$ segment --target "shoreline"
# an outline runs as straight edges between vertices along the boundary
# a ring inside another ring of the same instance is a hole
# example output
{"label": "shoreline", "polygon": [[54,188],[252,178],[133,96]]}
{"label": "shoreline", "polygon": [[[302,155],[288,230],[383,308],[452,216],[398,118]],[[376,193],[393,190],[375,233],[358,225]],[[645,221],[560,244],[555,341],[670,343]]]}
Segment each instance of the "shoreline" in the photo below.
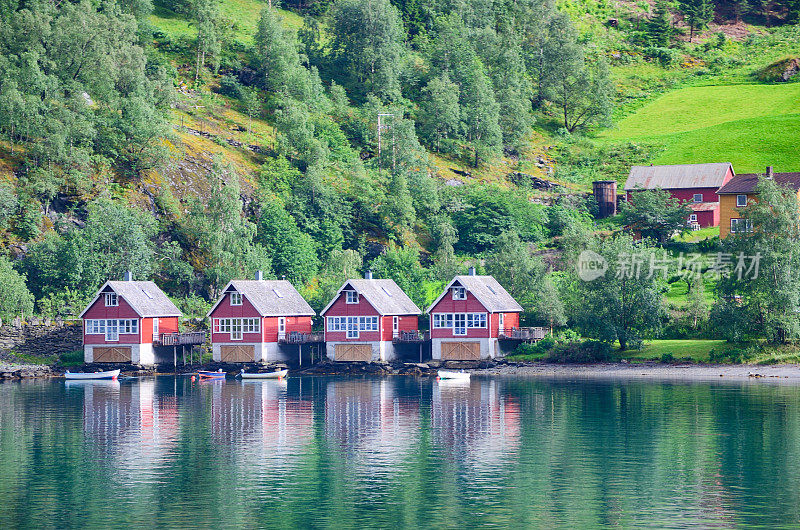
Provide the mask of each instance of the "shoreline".
{"label": "shoreline", "polygon": [[490,368],[471,370],[474,375],[527,377],[532,378],[617,379],[629,379],[690,381],[753,380],[764,380],[800,383],[800,364],[759,365],[747,364],[709,364],[644,362],[638,363],[555,364],[541,363],[528,363],[517,365],[502,365]]}
{"label": "shoreline", "polygon": [[[448,362],[442,363],[433,361],[426,363],[322,363],[307,367],[290,367],[290,375],[353,376],[424,376],[435,377],[438,369],[465,370],[479,377],[559,378],[564,379],[632,379],[681,381],[764,380],[800,383],[800,364],[778,364],[774,365],[666,363],[651,362],[633,363],[558,364],[538,362],[512,363],[490,361],[474,362]],[[231,375],[238,373],[243,366],[213,363],[204,365],[180,367],[177,371],[127,365],[104,366],[92,365],[70,368],[75,371],[91,371],[120,368],[125,376],[166,375],[184,375],[201,370],[215,371],[219,368]],[[46,365],[0,363],[0,381],[40,378],[61,378],[66,368]],[[257,371],[271,371],[279,366],[257,366]]]}

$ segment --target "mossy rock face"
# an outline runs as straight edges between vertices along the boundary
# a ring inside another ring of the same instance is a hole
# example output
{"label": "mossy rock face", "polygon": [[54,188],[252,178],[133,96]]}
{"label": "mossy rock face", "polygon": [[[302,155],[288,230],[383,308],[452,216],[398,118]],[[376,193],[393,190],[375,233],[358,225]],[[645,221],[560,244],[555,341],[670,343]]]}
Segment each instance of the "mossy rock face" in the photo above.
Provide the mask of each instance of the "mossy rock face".
{"label": "mossy rock face", "polygon": [[780,60],[756,72],[755,76],[759,81],[766,82],[785,82],[791,80],[800,70],[800,59],[795,57],[789,57]]}

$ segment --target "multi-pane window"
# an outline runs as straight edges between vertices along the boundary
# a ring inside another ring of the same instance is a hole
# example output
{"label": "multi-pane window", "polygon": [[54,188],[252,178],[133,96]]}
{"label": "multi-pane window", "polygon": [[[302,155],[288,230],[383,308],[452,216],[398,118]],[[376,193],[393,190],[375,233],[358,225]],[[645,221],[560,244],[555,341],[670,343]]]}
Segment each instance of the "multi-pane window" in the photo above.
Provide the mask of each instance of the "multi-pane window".
{"label": "multi-pane window", "polygon": [[105,306],[108,307],[114,307],[118,306],[118,298],[117,293],[111,292],[109,293],[105,293]]}
{"label": "multi-pane window", "polygon": [[230,296],[232,306],[238,306],[242,305],[242,294],[238,292],[232,292]]}
{"label": "multi-pane window", "polygon": [[432,325],[434,329],[453,329],[454,335],[465,335],[467,329],[474,328],[487,328],[487,313],[434,313],[432,316]]}
{"label": "multi-pane window", "polygon": [[689,222],[695,223],[696,221],[697,223],[697,215],[695,214],[690,214],[689,218]]}
{"label": "multi-pane window", "polygon": [[693,197],[693,202],[698,203],[704,202],[703,201],[703,195],[701,194],[694,194]]}
{"label": "multi-pane window", "polygon": [[138,319],[90,319],[86,321],[86,334],[105,335],[106,341],[117,341],[120,334],[139,334]]}
{"label": "multi-pane window", "polygon": [[153,332],[152,337],[153,341],[159,341],[159,337],[160,331],[159,326],[160,322],[159,318],[153,318]]}
{"label": "multi-pane window", "polygon": [[355,291],[348,290],[347,292],[346,290],[346,303],[349,304],[358,304],[359,300],[358,293]]}
{"label": "multi-pane window", "polygon": [[745,194],[741,194],[736,196],[736,206],[739,207],[746,207],[747,205],[747,195]]}
{"label": "multi-pane window", "polygon": [[466,300],[467,298],[466,292],[466,288],[462,287],[453,287],[452,290],[452,299],[455,300]]}
{"label": "multi-pane window", "polygon": [[748,219],[733,218],[731,221],[730,233],[742,233],[753,232],[753,227],[752,220]]}
{"label": "multi-pane window", "polygon": [[213,321],[213,333],[229,333],[231,340],[242,340],[244,333],[260,333],[260,318],[215,318]]}
{"label": "multi-pane window", "polygon": [[327,329],[329,332],[340,331],[347,331],[347,338],[358,338],[360,331],[378,331],[378,316],[337,316],[337,317],[327,317]]}

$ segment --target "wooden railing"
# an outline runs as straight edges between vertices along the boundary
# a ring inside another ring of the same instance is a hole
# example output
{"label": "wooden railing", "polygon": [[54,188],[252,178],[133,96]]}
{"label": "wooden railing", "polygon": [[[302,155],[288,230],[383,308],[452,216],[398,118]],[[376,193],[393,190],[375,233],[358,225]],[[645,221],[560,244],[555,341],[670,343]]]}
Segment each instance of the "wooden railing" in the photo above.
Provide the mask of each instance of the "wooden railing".
{"label": "wooden railing", "polygon": [[413,331],[398,331],[393,337],[393,342],[398,343],[418,343],[425,342],[431,338],[429,332]]}
{"label": "wooden railing", "polygon": [[177,333],[165,333],[160,335],[159,340],[154,341],[157,345],[164,346],[193,345],[200,345],[205,343],[206,337],[206,333],[202,331],[197,332]]}
{"label": "wooden railing", "polygon": [[511,340],[534,341],[541,340],[550,332],[550,328],[542,327],[528,327],[522,328],[501,329],[499,333],[499,339],[504,340]]}
{"label": "wooden railing", "polygon": [[316,343],[324,342],[324,333],[322,332],[309,333],[289,332],[282,336],[279,336],[279,343],[295,344]]}

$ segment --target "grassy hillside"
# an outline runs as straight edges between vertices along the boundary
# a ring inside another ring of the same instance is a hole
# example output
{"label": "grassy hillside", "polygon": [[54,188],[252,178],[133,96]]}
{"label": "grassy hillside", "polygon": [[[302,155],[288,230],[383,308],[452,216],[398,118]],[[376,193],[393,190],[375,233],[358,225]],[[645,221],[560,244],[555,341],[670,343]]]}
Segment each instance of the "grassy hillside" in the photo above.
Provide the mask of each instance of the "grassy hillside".
{"label": "grassy hillside", "polygon": [[800,83],[780,85],[742,85],[690,87],[670,92],[656,99],[620,121],[614,128],[600,135],[601,140],[664,143],[667,149],[654,159],[652,163],[691,163],[731,161],[738,172],[762,171],[766,165],[773,165],[783,171],[800,170],[800,163],[796,151],[796,139],[800,133]]}

